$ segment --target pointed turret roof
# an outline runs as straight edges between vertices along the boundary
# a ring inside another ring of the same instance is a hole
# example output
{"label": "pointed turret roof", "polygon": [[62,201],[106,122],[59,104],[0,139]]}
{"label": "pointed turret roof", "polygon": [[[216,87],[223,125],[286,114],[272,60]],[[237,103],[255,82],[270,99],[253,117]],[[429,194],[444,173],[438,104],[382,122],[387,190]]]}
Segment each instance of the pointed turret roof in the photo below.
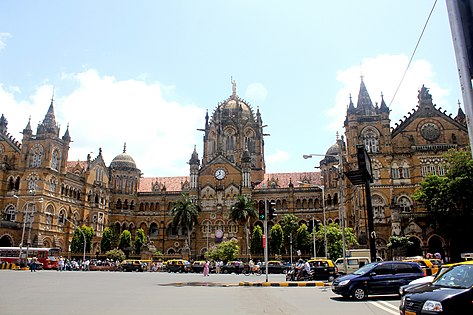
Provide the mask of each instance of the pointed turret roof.
{"label": "pointed turret roof", "polygon": [[385,112],[389,113],[389,109],[384,100],[384,96],[382,92],[381,94],[381,104],[380,108],[381,112]]}
{"label": "pointed turret roof", "polygon": [[374,111],[374,107],[366,87],[363,80],[363,76],[362,75],[361,80],[359,94],[358,93],[357,109],[362,112],[366,114],[368,114]]}
{"label": "pointed turret roof", "polygon": [[31,117],[30,115],[28,122],[26,126],[23,130],[23,135],[32,135],[31,121]]}
{"label": "pointed turret roof", "polygon": [[461,107],[460,101],[458,99],[458,109],[457,116],[453,119],[456,119],[454,120],[464,125],[466,125],[466,116]]}
{"label": "pointed turret roof", "polygon": [[194,150],[191,156],[191,160],[190,158],[189,163],[191,165],[199,165],[200,163],[197,151],[196,149],[196,145],[194,145]]}
{"label": "pointed turret roof", "polygon": [[71,140],[71,138],[69,132],[69,125],[68,123],[66,131],[62,138],[65,142],[66,141],[70,142]]}
{"label": "pointed turret roof", "polygon": [[42,123],[38,126],[37,131],[37,135],[44,134],[53,134],[57,136],[59,136],[59,127],[56,122],[55,118],[54,109],[54,102],[53,104],[54,99],[52,97],[51,102],[49,108]]}

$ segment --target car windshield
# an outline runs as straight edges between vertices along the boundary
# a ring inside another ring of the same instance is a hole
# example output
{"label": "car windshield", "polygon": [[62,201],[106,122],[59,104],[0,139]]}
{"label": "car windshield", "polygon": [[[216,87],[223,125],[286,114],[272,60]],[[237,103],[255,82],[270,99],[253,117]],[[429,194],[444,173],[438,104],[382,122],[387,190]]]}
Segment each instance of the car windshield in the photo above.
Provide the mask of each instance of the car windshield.
{"label": "car windshield", "polygon": [[444,287],[461,288],[469,288],[473,286],[473,265],[459,265],[453,267],[439,276],[439,277],[434,280],[433,285]]}
{"label": "car windshield", "polygon": [[377,265],[377,263],[371,263],[364,266],[353,272],[353,274],[360,275],[362,275],[366,273],[372,269],[373,267]]}

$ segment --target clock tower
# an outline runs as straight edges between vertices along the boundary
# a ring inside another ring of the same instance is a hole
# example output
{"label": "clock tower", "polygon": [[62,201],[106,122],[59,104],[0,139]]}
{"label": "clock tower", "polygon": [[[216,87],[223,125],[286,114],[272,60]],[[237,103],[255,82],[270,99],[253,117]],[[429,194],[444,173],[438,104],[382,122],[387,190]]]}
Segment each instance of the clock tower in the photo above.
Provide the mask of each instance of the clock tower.
{"label": "clock tower", "polygon": [[[242,231],[229,227],[229,225],[236,224],[228,219],[230,209],[238,195],[245,195],[251,198],[252,188],[263,181],[265,172],[263,126],[259,109],[254,112],[248,102],[239,97],[236,92],[236,83],[232,79],[232,94],[217,106],[210,117],[208,112],[205,117],[205,128],[200,130],[204,132],[203,140],[203,156],[201,161],[196,159],[197,153],[193,153],[190,165],[191,169],[191,197],[198,203],[202,211],[199,217],[199,225],[203,226],[210,225],[211,238],[222,240],[237,238]],[[215,231],[219,231],[220,238],[216,236]],[[192,185],[195,178],[195,186]],[[224,232],[221,236],[220,230]]]}

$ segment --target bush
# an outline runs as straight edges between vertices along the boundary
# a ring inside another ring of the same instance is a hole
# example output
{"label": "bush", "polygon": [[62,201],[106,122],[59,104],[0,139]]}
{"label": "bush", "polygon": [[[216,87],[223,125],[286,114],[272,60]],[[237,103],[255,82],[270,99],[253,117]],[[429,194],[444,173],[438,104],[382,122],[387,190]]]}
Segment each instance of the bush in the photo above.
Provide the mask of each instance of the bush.
{"label": "bush", "polygon": [[117,261],[117,260],[120,262],[124,260],[125,260],[126,257],[124,252],[122,250],[118,249],[112,249],[114,250],[110,250],[105,253],[106,258],[110,259],[108,260]]}

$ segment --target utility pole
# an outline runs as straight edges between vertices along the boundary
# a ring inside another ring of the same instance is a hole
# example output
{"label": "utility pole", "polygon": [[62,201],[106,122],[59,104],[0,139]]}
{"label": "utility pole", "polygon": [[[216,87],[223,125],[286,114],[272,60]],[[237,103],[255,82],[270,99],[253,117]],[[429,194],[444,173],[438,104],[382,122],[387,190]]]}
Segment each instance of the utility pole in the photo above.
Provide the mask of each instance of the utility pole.
{"label": "utility pole", "polygon": [[264,248],[264,252],[265,268],[266,282],[268,282],[268,203],[266,199],[265,200],[265,208],[264,231],[264,244],[263,242]]}

